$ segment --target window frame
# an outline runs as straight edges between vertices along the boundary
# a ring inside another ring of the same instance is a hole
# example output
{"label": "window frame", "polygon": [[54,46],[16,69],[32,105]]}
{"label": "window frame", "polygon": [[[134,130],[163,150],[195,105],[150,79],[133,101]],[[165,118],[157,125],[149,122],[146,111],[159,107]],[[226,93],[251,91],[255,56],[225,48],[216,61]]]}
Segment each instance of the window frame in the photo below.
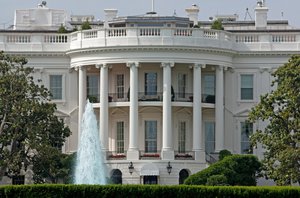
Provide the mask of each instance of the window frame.
{"label": "window frame", "polygon": [[[123,121],[117,121],[116,124],[116,152],[119,154],[124,154],[125,152],[125,122]],[[119,134],[120,130],[119,132],[119,128],[118,124],[121,123],[122,123],[123,127],[122,125],[122,134]],[[123,137],[119,139],[120,136],[121,136]],[[120,144],[122,143],[123,145]],[[122,151],[124,152],[121,152]]]}
{"label": "window frame", "polygon": [[[91,88],[89,86],[89,77],[97,77],[98,79],[97,86],[98,90],[97,88],[97,93],[96,97],[98,102],[100,102],[100,76],[96,74],[87,74],[86,77],[86,91],[87,97],[91,96],[95,96],[93,95],[89,95],[89,91]],[[94,88],[96,87],[91,87]]]}
{"label": "window frame", "polygon": [[66,91],[65,85],[66,87],[65,80],[65,76],[67,75],[60,73],[49,73],[48,78],[48,84],[49,90],[51,93],[52,95],[51,88],[51,76],[61,76],[61,97],[62,95],[61,99],[53,99],[51,96],[51,101],[54,102],[65,102],[66,98],[65,97],[65,89]]}
{"label": "window frame", "polygon": [[[238,76],[238,102],[255,102],[257,97],[256,90],[257,84],[257,80],[256,73],[252,72],[242,72],[244,73],[239,73]],[[252,75],[253,77],[253,81],[252,86],[253,84],[252,91],[252,99],[242,99],[242,76],[244,75]]]}
{"label": "window frame", "polygon": [[[242,154],[253,154],[253,153],[253,149],[251,149],[250,138],[250,137],[254,132],[254,124],[246,121],[245,119],[244,121],[240,121],[239,124],[239,136],[240,134],[239,143],[239,148],[240,146],[239,152]],[[244,125],[249,124],[250,124],[252,128],[252,132],[249,132],[249,134],[247,138],[248,138],[248,141],[243,141],[243,127],[244,129],[243,125],[246,124]],[[243,148],[242,144],[244,144],[247,143],[249,144],[249,151],[251,150],[252,151],[252,152],[248,152],[247,153],[242,150]]]}

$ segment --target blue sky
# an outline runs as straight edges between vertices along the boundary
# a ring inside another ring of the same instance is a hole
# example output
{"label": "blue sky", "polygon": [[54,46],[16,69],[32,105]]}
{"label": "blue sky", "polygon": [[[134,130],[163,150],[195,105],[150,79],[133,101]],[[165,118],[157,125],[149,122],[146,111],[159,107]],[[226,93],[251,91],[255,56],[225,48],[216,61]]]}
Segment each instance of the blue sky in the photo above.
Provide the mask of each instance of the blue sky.
{"label": "blue sky", "polygon": [[[238,14],[241,21],[245,18],[246,8],[249,8],[250,14],[254,20],[254,9],[256,4],[256,0],[155,0],[155,11],[157,11],[159,15],[173,15],[175,9],[178,16],[186,16],[184,9],[191,6],[193,4],[197,4],[200,8],[199,20],[206,20],[211,16],[218,14]],[[143,14],[151,10],[152,0],[48,0],[47,4],[49,8],[63,9],[67,10],[69,14],[90,14],[94,15],[96,19],[103,19],[103,9],[108,8],[115,8],[119,10],[119,16],[136,15]],[[292,26],[300,27],[300,15],[299,11],[300,5],[300,0],[287,0],[283,1],[277,0],[267,0],[267,5],[269,8],[269,19],[288,19]],[[18,9],[33,8],[42,0],[0,0],[0,27],[4,27],[4,24],[8,25],[13,23],[14,10]]]}

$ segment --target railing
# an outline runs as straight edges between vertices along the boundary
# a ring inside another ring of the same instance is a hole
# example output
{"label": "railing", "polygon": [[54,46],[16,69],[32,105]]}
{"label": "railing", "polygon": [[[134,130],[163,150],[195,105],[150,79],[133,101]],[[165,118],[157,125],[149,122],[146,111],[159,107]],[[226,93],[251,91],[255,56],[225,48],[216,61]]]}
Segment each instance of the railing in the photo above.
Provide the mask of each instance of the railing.
{"label": "railing", "polygon": [[140,31],[140,36],[160,36],[161,30],[160,28],[141,28]]}
{"label": "railing", "polygon": [[178,152],[180,151],[174,151],[174,154],[175,160],[194,160],[195,158],[194,156],[194,152],[192,151]]}
{"label": "railing", "polygon": [[83,37],[84,39],[97,38],[98,37],[97,34],[98,36],[98,31],[96,30],[92,31],[85,32],[83,33]]}
{"label": "railing", "polygon": [[153,152],[149,152],[141,151],[140,149],[139,154],[141,160],[145,160],[150,159],[148,160],[155,159],[160,159],[160,151]]}
{"label": "railing", "polygon": [[125,28],[118,28],[116,29],[108,29],[108,37],[122,37],[127,36],[127,33]]}
{"label": "railing", "polygon": [[296,35],[272,35],[272,42],[278,42],[276,43],[285,42],[296,42]]}
{"label": "railing", "polygon": [[109,93],[109,102],[126,102],[130,100],[129,93],[125,93],[125,92],[123,93]]}
{"label": "railing", "polygon": [[42,33],[36,32],[29,33],[19,32],[0,32],[0,50],[9,51],[59,51],[64,52],[77,49],[97,47],[116,46],[160,45],[165,46],[178,46],[207,47],[240,51],[285,51],[290,52],[300,51],[300,32],[263,32],[246,33],[236,32],[232,32],[194,28],[148,27],[126,27],[120,28],[94,29],[74,32],[69,34]]}
{"label": "railing", "polygon": [[218,37],[217,32],[213,30],[205,30],[204,33],[204,37],[206,38],[213,39],[217,39]]}
{"label": "railing", "polygon": [[7,35],[6,40],[9,43],[30,43],[31,41],[31,35]]}
{"label": "railing", "polygon": [[174,35],[177,36],[192,36],[193,30],[191,29],[175,29],[175,31]]}
{"label": "railing", "polygon": [[259,35],[237,35],[235,36],[236,40],[234,40],[238,43],[253,43],[260,42]]}
{"label": "railing", "polygon": [[163,100],[162,93],[160,92],[139,92],[138,96],[138,100],[141,101],[161,101]]}
{"label": "railing", "polygon": [[126,160],[126,153],[124,150],[124,153],[119,153],[115,151],[107,151],[106,155],[106,159],[109,160]]}
{"label": "railing", "polygon": [[68,35],[62,34],[58,34],[54,35],[45,35],[44,38],[44,42],[47,43],[68,43]]}
{"label": "railing", "polygon": [[177,102],[193,102],[193,94],[191,93],[175,93],[175,94],[171,96],[172,101]]}

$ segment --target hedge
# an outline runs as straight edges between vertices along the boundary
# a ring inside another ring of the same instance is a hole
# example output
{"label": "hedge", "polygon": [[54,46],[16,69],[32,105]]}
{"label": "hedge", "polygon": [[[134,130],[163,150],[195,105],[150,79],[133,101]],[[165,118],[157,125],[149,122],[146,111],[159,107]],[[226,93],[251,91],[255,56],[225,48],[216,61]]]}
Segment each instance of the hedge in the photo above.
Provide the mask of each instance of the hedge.
{"label": "hedge", "polygon": [[148,185],[107,185],[103,186],[99,185],[22,185],[18,186],[0,186],[0,198],[18,198],[64,198],[68,197],[73,198],[97,197],[110,198],[140,197],[147,198],[159,197],[162,198],[195,198],[199,197],[212,198],[255,198],[287,198],[300,197],[300,187],[227,187],[229,186],[221,187],[193,186],[182,185],[172,186]]}

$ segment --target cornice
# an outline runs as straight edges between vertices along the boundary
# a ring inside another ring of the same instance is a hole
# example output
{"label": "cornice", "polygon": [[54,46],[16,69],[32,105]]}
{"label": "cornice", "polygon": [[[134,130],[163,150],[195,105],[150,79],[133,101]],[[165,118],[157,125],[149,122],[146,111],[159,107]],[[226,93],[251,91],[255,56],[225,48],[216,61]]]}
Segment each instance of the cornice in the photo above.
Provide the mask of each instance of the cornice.
{"label": "cornice", "polygon": [[69,58],[69,56],[65,53],[67,52],[38,52],[30,51],[26,52],[22,51],[24,52],[14,51],[5,51],[5,54],[8,54],[13,56],[17,56],[32,57],[55,57],[60,56]]}
{"label": "cornice", "polygon": [[70,50],[65,53],[70,56],[74,54],[85,54],[99,52],[128,52],[136,52],[136,51],[140,52],[144,51],[147,52],[151,51],[158,52],[156,51],[183,52],[204,52],[217,54],[221,54],[229,56],[234,56],[237,52],[233,50],[217,48],[205,47],[197,47],[177,46],[118,46],[114,47],[107,47],[89,48],[85,48],[73,50]]}

